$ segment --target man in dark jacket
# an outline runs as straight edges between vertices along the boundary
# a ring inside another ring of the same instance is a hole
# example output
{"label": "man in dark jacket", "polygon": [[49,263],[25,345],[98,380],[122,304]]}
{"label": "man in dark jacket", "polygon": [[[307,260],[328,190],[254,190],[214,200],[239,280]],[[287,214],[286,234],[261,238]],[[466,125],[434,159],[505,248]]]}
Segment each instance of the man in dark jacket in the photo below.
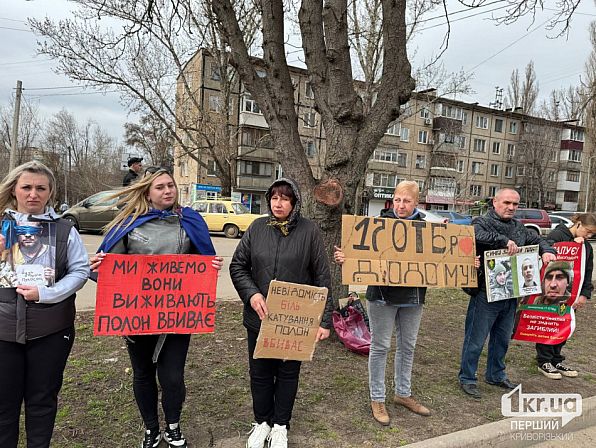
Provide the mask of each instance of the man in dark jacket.
{"label": "man in dark jacket", "polygon": [[128,172],[125,176],[123,180],[122,186],[125,187],[129,185],[136,180],[142,168],[142,164],[143,158],[136,157],[132,157],[128,160],[127,164],[129,168]]}
{"label": "man in dark jacket", "polygon": [[477,254],[482,258],[478,277],[478,288],[474,290],[470,299],[465,324],[465,333],[459,375],[460,386],[465,393],[477,399],[481,398],[476,375],[479,359],[486,339],[490,336],[485,377],[486,383],[512,390],[517,386],[507,378],[505,370],[505,358],[513,328],[517,299],[513,298],[489,303],[487,299],[483,257],[486,250],[507,249],[510,256],[518,252],[520,246],[538,244],[543,263],[548,263],[556,259],[555,250],[543,239],[513,217],[521,199],[515,190],[505,188],[498,191],[493,200],[493,208],[487,214],[476,219],[474,224]]}

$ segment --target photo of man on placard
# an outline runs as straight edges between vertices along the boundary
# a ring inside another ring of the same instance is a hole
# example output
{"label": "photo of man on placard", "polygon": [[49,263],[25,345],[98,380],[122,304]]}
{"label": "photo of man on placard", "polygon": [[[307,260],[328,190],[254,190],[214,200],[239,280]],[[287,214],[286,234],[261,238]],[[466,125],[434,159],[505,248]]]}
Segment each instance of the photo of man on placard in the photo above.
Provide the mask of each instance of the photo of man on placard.
{"label": "photo of man on placard", "polygon": [[543,294],[535,300],[534,304],[557,305],[562,304],[567,302],[571,295],[572,281],[572,268],[569,262],[559,261],[552,262],[546,267],[543,282]]}
{"label": "photo of man on placard", "polygon": [[490,301],[496,301],[508,299],[513,297],[513,286],[511,278],[511,269],[510,264],[495,260],[495,265],[490,273],[491,277],[490,292],[489,290],[490,297]]}

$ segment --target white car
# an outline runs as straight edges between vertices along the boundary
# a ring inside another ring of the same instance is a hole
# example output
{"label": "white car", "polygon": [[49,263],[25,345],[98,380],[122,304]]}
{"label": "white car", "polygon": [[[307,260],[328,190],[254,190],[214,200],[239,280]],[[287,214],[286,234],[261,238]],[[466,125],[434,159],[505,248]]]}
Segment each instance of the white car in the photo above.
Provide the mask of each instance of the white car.
{"label": "white car", "polygon": [[420,209],[419,210],[420,214],[423,220],[428,221],[426,222],[444,223],[448,223],[450,220],[446,217],[438,215],[438,214],[428,210]]}
{"label": "white car", "polygon": [[567,217],[556,215],[549,215],[551,220],[551,230],[555,228],[560,224],[564,224],[569,228],[573,226],[573,222],[569,219]]}

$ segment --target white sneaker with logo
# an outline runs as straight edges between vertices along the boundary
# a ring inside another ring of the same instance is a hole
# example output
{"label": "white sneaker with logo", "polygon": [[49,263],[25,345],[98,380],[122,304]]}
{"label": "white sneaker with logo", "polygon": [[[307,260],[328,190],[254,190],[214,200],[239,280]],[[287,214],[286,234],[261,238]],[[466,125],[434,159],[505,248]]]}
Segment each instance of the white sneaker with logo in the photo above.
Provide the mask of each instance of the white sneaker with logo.
{"label": "white sneaker with logo", "polygon": [[287,441],[288,443],[287,434],[287,430],[285,425],[280,425],[274,424],[274,425],[270,433],[268,438],[269,442],[269,448],[287,448]]}
{"label": "white sneaker with logo", "polygon": [[249,433],[249,437],[247,442],[245,448],[264,448],[265,443],[271,431],[271,427],[266,422],[260,423],[262,424],[254,423],[252,425],[253,427]]}

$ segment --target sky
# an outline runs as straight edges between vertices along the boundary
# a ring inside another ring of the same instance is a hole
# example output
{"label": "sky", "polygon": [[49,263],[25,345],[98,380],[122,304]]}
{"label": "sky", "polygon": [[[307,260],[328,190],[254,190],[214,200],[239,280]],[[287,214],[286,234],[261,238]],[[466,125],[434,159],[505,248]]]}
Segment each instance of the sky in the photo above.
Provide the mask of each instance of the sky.
{"label": "sky", "polygon": [[[596,20],[596,7],[593,0],[583,0],[574,16],[568,36],[552,39],[553,33],[546,30],[543,24],[553,11],[546,11],[537,15],[534,24],[527,17],[512,25],[497,25],[489,18],[500,11],[489,12],[500,4],[453,15],[448,49],[442,57],[446,70],[471,72],[475,75],[469,85],[476,93],[471,96],[462,96],[457,99],[487,105],[495,99],[495,87],[507,88],[512,70],[518,68],[522,73],[529,60],[534,61],[542,98],[546,98],[551,90],[578,84],[587,58],[591,50],[588,33],[589,22]],[[100,94],[90,89],[71,88],[75,85],[67,77],[53,73],[55,64],[46,57],[36,55],[36,36],[27,29],[26,17],[58,19],[68,17],[73,6],[65,0],[0,0],[0,94],[0,106],[7,108],[18,79],[22,81],[25,97],[37,104],[41,116],[46,119],[64,108],[73,114],[81,124],[91,118],[120,143],[123,138],[123,123],[137,120],[119,103],[117,93]],[[440,51],[445,31],[444,17],[424,23],[425,30],[417,36],[412,47],[416,49],[413,66]],[[450,13],[464,9],[459,3],[450,0],[448,4]],[[428,14],[427,18],[441,16],[440,12]],[[546,2],[554,6],[555,2]]]}

